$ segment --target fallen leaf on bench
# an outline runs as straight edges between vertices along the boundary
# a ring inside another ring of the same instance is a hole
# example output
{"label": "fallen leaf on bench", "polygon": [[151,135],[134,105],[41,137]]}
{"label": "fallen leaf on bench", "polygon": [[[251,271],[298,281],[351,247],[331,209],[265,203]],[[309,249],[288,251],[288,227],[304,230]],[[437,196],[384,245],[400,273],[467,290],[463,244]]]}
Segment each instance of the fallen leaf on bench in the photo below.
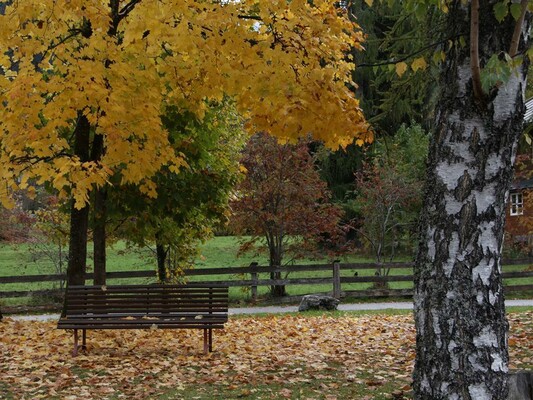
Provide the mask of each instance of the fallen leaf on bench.
{"label": "fallen leaf on bench", "polygon": [[159,328],[158,327],[157,324],[152,324],[150,328],[151,330],[155,330]]}
{"label": "fallen leaf on bench", "polygon": [[129,316],[122,319],[128,320],[132,320],[136,319],[132,316]]}
{"label": "fallen leaf on bench", "polygon": [[198,315],[194,317],[196,318],[194,319],[198,320],[203,319],[203,316],[202,315]]}
{"label": "fallen leaf on bench", "polygon": [[101,288],[102,291],[107,291],[107,289],[106,285],[102,285]]}
{"label": "fallen leaf on bench", "polygon": [[180,320],[185,320],[186,318],[185,317],[181,317]]}

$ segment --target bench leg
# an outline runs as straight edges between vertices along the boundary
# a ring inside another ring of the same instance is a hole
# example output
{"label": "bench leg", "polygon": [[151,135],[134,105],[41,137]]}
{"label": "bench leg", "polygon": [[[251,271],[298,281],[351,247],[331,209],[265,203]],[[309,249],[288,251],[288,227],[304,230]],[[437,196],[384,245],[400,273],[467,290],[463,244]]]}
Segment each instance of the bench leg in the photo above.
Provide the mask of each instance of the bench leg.
{"label": "bench leg", "polygon": [[78,329],[74,329],[74,346],[72,354],[74,358],[75,357],[78,355]]}
{"label": "bench leg", "polygon": [[86,329],[83,329],[82,332],[82,349],[85,350],[86,350]]}
{"label": "bench leg", "polygon": [[213,338],[212,329],[209,329],[209,352],[212,352],[213,350]]}
{"label": "bench leg", "polygon": [[208,341],[208,329],[204,329],[204,354],[208,354],[208,348],[209,350]]}

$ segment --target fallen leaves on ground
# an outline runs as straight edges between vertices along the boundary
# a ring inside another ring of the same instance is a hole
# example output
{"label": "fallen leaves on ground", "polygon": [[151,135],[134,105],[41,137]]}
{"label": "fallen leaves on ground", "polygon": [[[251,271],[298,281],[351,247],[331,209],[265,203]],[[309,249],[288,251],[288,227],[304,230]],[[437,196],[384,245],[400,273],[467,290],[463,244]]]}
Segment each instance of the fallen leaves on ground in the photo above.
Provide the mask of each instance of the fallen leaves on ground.
{"label": "fallen leaves on ground", "polygon": [[[203,352],[203,333],[199,330],[114,330],[88,331],[88,349],[75,358],[71,357],[72,345],[72,332],[55,329],[55,322],[37,322],[17,321],[7,318],[0,322],[0,399],[3,392],[17,399],[59,398],[64,399],[100,399],[113,398],[144,399],[153,398],[172,390],[184,390],[188,387],[222,388],[237,391],[236,398],[253,398],[258,386],[267,385],[281,388],[267,398],[283,399],[299,398],[298,388],[314,381],[321,382],[315,397],[302,397],[334,400],[344,387],[361,385],[372,391],[378,391],[393,380],[397,391],[384,398],[402,398],[402,391],[408,391],[414,358],[414,328],[411,316],[312,316],[292,315],[230,319],[225,330],[214,330],[214,352],[206,356]],[[512,367],[533,367],[533,312],[510,314],[511,331],[510,338]]]}

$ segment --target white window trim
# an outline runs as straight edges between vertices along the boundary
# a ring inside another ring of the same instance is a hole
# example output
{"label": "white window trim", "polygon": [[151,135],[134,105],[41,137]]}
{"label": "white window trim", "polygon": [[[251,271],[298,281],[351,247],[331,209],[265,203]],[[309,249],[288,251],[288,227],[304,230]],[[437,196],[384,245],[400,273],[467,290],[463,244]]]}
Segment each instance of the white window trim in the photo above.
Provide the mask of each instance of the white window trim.
{"label": "white window trim", "polygon": [[524,209],[523,196],[522,192],[514,192],[510,194],[510,215],[512,216],[516,216],[523,215]]}

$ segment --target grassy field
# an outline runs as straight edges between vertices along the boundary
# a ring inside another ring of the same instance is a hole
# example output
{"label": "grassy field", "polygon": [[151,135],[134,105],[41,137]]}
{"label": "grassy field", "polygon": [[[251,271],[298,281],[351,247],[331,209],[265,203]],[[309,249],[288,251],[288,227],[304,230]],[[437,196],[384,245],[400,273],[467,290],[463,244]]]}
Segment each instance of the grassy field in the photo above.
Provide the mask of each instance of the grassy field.
{"label": "grassy field", "polygon": [[[201,256],[196,260],[196,268],[203,268],[246,267],[253,261],[265,266],[268,262],[266,255],[246,255],[242,257],[237,257],[238,239],[234,237],[215,237],[202,246]],[[14,245],[8,245],[2,244],[0,248],[0,276],[11,276],[45,274],[52,274],[57,272],[52,263],[45,258],[35,259],[34,252],[31,252],[28,244]],[[156,281],[154,254],[149,250],[136,250],[128,249],[123,242],[119,242],[108,249],[108,271],[153,270],[154,274],[153,278],[145,278],[110,280],[108,284],[129,283],[150,283]],[[0,291],[31,290],[51,289],[59,285],[54,282],[33,283],[3,284]],[[286,288],[290,296],[312,293],[327,292],[331,290],[331,285],[293,285]],[[40,304],[47,299],[33,298],[12,298],[10,299],[0,299],[0,304],[8,305],[27,304]],[[233,303],[245,302],[251,297],[248,290],[240,288],[230,288],[230,297]],[[237,274],[233,276],[219,275],[192,277],[191,280],[215,280],[249,279],[249,276]],[[292,272],[288,278],[331,277],[331,272],[327,271],[320,272]],[[341,270],[342,276],[374,276],[374,270],[370,269]],[[373,287],[371,283],[342,284],[342,290],[347,291],[369,289]],[[342,258],[340,262],[373,262],[371,258],[354,255]],[[394,289],[405,289],[413,287],[411,282],[391,282],[390,287]],[[533,279],[507,279],[504,284],[509,285],[532,283]],[[409,268],[391,270],[390,275],[410,275],[413,271]],[[330,258],[320,260],[298,260],[297,264],[330,263]],[[529,266],[519,265],[506,267],[504,271],[523,271]],[[268,287],[258,287],[259,297],[265,297],[268,293]],[[268,274],[260,274],[259,279],[268,279]],[[533,294],[527,293],[519,297],[529,297]],[[410,261],[406,259],[401,261]]]}
{"label": "grassy field", "polygon": [[[234,237],[216,237],[203,245],[201,253],[195,264],[197,268],[248,267],[253,260],[261,265],[267,265],[268,261],[267,257],[263,255],[248,255],[237,257],[238,239]],[[27,244],[15,245],[0,245],[0,276],[13,276],[57,273],[53,264],[45,259],[33,260]],[[154,279],[112,280],[108,283],[147,283],[155,281],[155,260],[152,252],[128,249],[124,243],[118,243],[108,249],[108,271],[154,270]],[[45,282],[37,283],[4,284],[4,290],[26,290],[30,287],[35,290],[52,288],[54,283]],[[290,294],[296,294],[332,290],[329,285],[309,287],[309,285],[293,286],[290,290]],[[237,275],[232,277],[227,275],[215,275],[207,277],[194,277],[193,280],[216,280],[245,279]],[[293,273],[290,277],[323,277],[331,276],[330,272],[316,273],[303,272],[305,273]],[[249,294],[238,288],[232,288],[231,297],[237,299],[245,299]],[[368,262],[373,260],[367,258],[352,256],[341,261],[348,262]],[[323,259],[321,260],[297,260],[300,264],[328,263],[333,260]],[[359,274],[373,274],[372,270],[361,270]],[[259,289],[259,294],[267,294],[267,288],[263,287]],[[344,271],[345,275],[353,275],[355,271]],[[269,278],[266,274],[261,274],[260,279]],[[407,269],[400,273],[408,273]],[[91,266],[91,260],[89,260],[89,269]]]}

